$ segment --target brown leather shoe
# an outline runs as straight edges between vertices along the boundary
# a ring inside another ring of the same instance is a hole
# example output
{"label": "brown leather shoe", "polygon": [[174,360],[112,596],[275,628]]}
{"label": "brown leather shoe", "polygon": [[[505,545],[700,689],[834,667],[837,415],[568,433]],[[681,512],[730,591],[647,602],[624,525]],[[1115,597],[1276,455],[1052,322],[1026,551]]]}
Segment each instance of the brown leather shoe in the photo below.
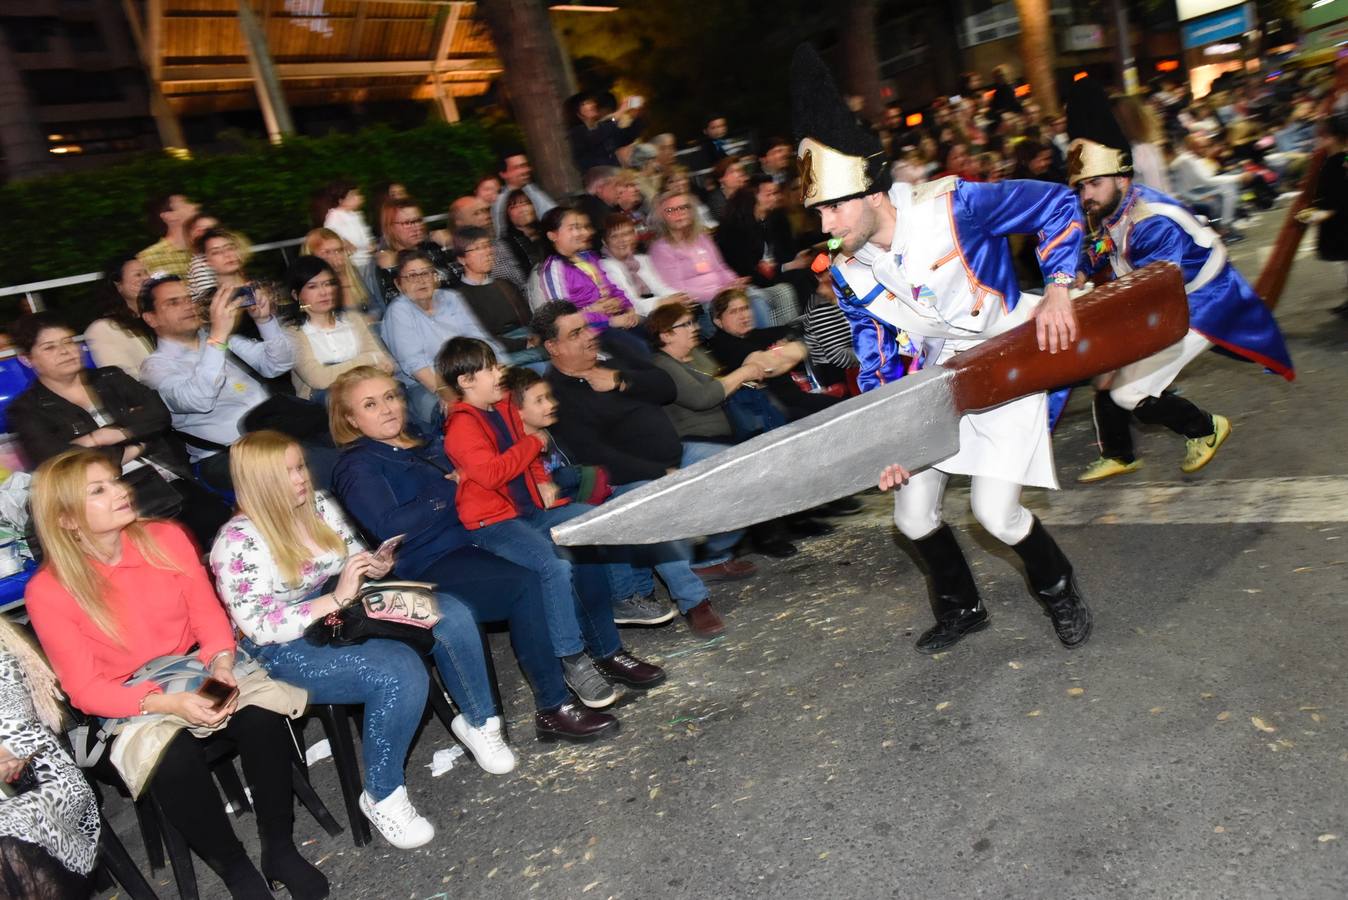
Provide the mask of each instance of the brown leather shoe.
{"label": "brown leather shoe", "polygon": [[652,687],[666,680],[666,673],[662,668],[638,659],[623,649],[608,659],[595,659],[594,664],[596,669],[610,680],[619,682],[629,687],[642,689]]}
{"label": "brown leather shoe", "polygon": [[694,567],[693,572],[699,576],[705,583],[713,583],[743,580],[751,577],[757,573],[757,568],[755,564],[746,560],[733,559],[715,565],[700,567]]}
{"label": "brown leather shoe", "polygon": [[691,631],[701,637],[711,637],[723,632],[725,627],[724,622],[711,606],[709,599],[701,603],[690,610],[686,615]]}
{"label": "brown leather shoe", "polygon": [[574,741],[588,741],[603,735],[616,733],[619,727],[618,721],[613,715],[594,711],[571,700],[555,710],[535,712],[536,739],[547,744],[560,739]]}

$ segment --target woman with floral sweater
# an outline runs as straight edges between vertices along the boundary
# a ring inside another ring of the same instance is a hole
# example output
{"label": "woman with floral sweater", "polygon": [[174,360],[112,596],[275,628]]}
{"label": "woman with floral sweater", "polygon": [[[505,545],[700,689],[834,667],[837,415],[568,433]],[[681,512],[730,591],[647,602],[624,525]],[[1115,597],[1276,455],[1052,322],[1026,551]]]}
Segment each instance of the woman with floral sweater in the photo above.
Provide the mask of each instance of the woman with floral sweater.
{"label": "woman with floral sweater", "polygon": [[[412,647],[397,641],[374,639],[352,646],[315,646],[303,638],[311,623],[353,602],[365,577],[382,578],[394,567],[392,554],[382,557],[366,550],[334,500],[313,490],[299,445],[278,432],[260,431],[243,437],[231,449],[231,469],[241,513],[224,526],[211,549],[211,565],[230,615],[246,637],[242,643],[276,678],[309,690],[311,702],[364,705],[363,751],[366,764],[361,809],[391,844],[405,850],[432,840],[435,828],[411,806],[404,783],[403,764],[424,709],[428,683],[425,666]],[[464,713],[453,720],[452,729],[485,770],[499,775],[514,769],[515,758],[503,737],[476,622],[463,604],[448,594],[436,595],[442,618],[433,630],[437,644],[432,652],[449,692]]]}

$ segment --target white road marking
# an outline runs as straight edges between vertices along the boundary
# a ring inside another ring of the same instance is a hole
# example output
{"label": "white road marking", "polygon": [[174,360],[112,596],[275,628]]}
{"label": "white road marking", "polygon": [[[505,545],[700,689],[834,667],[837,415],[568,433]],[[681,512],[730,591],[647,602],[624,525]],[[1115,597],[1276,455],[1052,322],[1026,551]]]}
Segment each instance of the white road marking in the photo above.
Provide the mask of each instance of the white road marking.
{"label": "white road marking", "polygon": [[[1023,503],[1048,525],[1147,525],[1348,522],[1348,475],[1228,480],[1215,479],[1186,482],[1121,482],[1081,486],[1074,484],[1062,491],[1028,490],[1023,494]],[[943,503],[948,523],[966,526],[973,524],[967,487],[950,488]],[[877,499],[877,515],[889,513],[888,497]]]}

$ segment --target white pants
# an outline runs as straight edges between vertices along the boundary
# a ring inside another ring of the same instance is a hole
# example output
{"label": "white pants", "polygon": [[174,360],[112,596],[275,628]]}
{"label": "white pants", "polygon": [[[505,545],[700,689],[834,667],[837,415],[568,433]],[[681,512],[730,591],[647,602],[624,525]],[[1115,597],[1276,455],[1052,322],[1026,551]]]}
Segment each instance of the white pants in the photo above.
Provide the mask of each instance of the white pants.
{"label": "white pants", "polygon": [[[1022,486],[1018,483],[985,476],[972,476],[971,481],[971,505],[974,516],[995,538],[1009,545],[1018,543],[1028,535],[1033,525],[1033,515],[1019,502]],[[912,476],[908,484],[896,490],[894,520],[901,533],[913,540],[925,538],[941,527],[943,497],[949,476],[937,469],[927,469]]]}
{"label": "white pants", "polygon": [[1156,354],[1118,369],[1110,382],[1110,397],[1116,405],[1125,410],[1132,411],[1147,397],[1159,397],[1174,380],[1185,366],[1211,347],[1211,343],[1202,335],[1190,329],[1181,340]]}

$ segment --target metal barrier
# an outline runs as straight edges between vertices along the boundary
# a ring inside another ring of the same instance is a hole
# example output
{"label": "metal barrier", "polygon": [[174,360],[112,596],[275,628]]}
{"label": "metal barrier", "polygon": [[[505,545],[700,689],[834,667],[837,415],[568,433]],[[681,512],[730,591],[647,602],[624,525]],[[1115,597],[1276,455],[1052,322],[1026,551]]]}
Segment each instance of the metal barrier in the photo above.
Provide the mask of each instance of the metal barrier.
{"label": "metal barrier", "polygon": [[[0,299],[7,297],[22,296],[28,301],[30,310],[37,311],[42,310],[41,292],[100,281],[105,276],[100,271],[11,286],[0,287]],[[299,238],[251,245],[249,249],[253,255],[274,250],[281,251],[283,260],[288,266],[290,259],[286,249],[302,245],[304,238]],[[446,220],[448,216],[447,212],[424,217],[425,222],[434,223]]]}

